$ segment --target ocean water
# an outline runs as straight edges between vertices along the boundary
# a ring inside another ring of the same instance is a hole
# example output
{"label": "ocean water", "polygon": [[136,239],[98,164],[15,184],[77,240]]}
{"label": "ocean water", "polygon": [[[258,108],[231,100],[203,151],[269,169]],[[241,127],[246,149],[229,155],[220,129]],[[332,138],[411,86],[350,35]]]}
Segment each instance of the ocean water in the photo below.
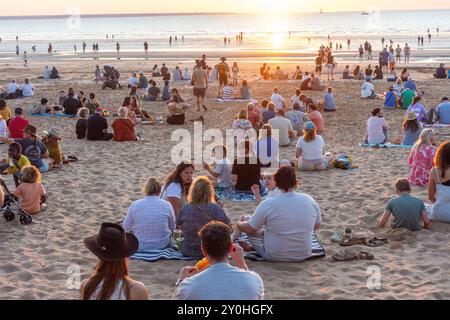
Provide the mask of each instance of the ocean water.
{"label": "ocean water", "polygon": [[[386,38],[386,44],[391,39],[397,44],[409,43],[413,49],[417,47],[417,36],[425,36],[424,49],[450,49],[450,10],[408,11],[375,11],[365,15],[360,12],[334,13],[317,13],[268,15],[256,14],[174,15],[125,16],[96,17],[80,16],[49,18],[0,18],[0,52],[14,52],[18,44],[21,52],[25,50],[31,53],[31,47],[36,44],[38,52],[45,52],[50,42],[58,53],[73,52],[75,44],[79,53],[82,49],[83,40],[87,42],[87,52],[92,52],[92,42],[98,42],[100,51],[115,51],[115,43],[119,40],[122,51],[143,51],[143,44],[146,40],[150,46],[150,50],[159,51],[245,50],[302,52],[316,49],[320,44],[328,42],[328,35],[333,43],[341,43],[347,49],[347,38],[351,39],[351,51],[357,50],[358,46],[366,40],[372,41],[374,50],[381,49],[381,37]],[[244,39],[241,43],[237,42],[235,36],[242,31]],[[231,42],[224,45],[224,37],[230,38]],[[432,37],[428,42],[428,28]],[[169,44],[169,36],[173,37],[172,44]],[[15,42],[18,35],[19,41]]]}

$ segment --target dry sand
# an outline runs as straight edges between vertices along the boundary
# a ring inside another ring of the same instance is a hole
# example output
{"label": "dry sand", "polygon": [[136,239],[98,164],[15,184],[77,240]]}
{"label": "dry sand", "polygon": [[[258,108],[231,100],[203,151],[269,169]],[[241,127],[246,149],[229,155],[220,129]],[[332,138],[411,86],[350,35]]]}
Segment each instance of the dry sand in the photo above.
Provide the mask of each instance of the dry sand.
{"label": "dry sand", "polygon": [[[366,121],[372,109],[381,105],[382,101],[364,101],[359,98],[361,81],[342,81],[339,74],[336,81],[326,83],[333,86],[339,111],[324,115],[326,127],[324,137],[328,151],[352,156],[359,168],[351,171],[331,170],[325,172],[300,173],[300,191],[308,193],[316,199],[322,210],[323,222],[318,236],[328,255],[318,260],[299,263],[274,263],[248,262],[250,268],[260,274],[265,283],[265,298],[273,299],[450,299],[450,280],[446,273],[450,268],[450,225],[433,223],[431,229],[418,232],[381,230],[376,228],[376,220],[383,211],[387,200],[393,195],[393,183],[397,177],[407,177],[409,168],[407,163],[408,149],[365,149],[358,147],[364,135]],[[41,132],[54,126],[62,130],[62,148],[65,153],[78,155],[79,162],[65,166],[62,170],[43,174],[43,183],[48,193],[48,211],[34,217],[34,223],[23,227],[17,220],[9,223],[0,219],[0,299],[78,299],[78,291],[67,289],[68,269],[71,265],[79,265],[83,279],[89,275],[97,260],[83,245],[83,239],[96,233],[102,222],[122,221],[131,202],[141,197],[141,186],[149,176],[165,177],[174,167],[168,155],[174,142],[169,141],[174,128],[167,125],[139,126],[144,141],[139,143],[92,142],[76,139],[73,119],[27,117]],[[87,60],[65,61],[32,62],[31,68],[25,70],[19,61],[0,62],[1,85],[5,86],[12,76],[20,80],[28,76],[37,87],[38,95],[33,98],[9,101],[10,108],[30,106],[43,96],[55,102],[59,91],[73,87],[86,93],[95,92],[102,103],[115,109],[120,106],[127,91],[103,90],[92,81],[95,64],[112,63]],[[170,299],[179,269],[193,262],[163,261],[155,263],[131,261],[131,276],[145,283],[152,299]],[[333,233],[350,226],[361,233],[387,235],[392,241],[380,248],[354,247],[350,250],[367,250],[375,255],[375,260],[333,263],[331,256],[341,248],[329,240]],[[241,74],[250,81],[253,97],[260,101],[270,96],[273,87],[279,87],[283,96],[289,98],[300,84],[296,81],[263,81],[258,78],[259,63],[247,63],[240,61]],[[210,111],[206,114],[206,127],[229,128],[235,115],[244,104],[235,102],[224,104],[215,103],[217,83],[207,92]],[[426,91],[424,102],[426,106],[436,105],[443,96],[449,94],[450,82],[433,80],[428,69],[416,69],[411,72],[417,80],[418,87]],[[132,70],[150,72],[153,61],[114,61],[124,81]],[[402,111],[396,110],[384,112],[390,127],[390,139],[401,135]],[[251,213],[255,206],[252,202],[241,203],[225,202],[225,209],[234,221],[239,215]],[[57,66],[63,79],[54,81],[36,80],[44,63]],[[381,269],[381,290],[369,290],[366,284],[369,274],[366,269],[374,264]],[[162,102],[144,102],[143,107],[155,115],[163,115],[166,107]],[[195,105],[188,83],[181,82],[170,86],[180,88],[183,98]],[[295,151],[293,146],[282,150],[281,158],[293,158]],[[426,189],[414,188],[413,193],[425,200],[427,195]],[[385,91],[386,81],[374,82],[377,92]],[[301,63],[302,70],[311,70],[312,64]],[[293,71],[297,62],[282,67]],[[0,146],[1,155],[6,156],[6,146]],[[196,175],[207,173],[199,166]],[[6,182],[12,186],[12,177],[5,177]],[[192,123],[182,126],[192,131]],[[316,98],[320,93],[309,93]]]}

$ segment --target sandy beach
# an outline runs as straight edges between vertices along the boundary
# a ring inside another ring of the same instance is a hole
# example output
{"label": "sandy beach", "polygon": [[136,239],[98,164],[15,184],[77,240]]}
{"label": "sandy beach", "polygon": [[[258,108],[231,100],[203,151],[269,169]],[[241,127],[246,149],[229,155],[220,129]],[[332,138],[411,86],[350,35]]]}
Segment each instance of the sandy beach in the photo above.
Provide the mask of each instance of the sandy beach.
{"label": "sandy beach", "polygon": [[[248,262],[250,269],[259,273],[265,283],[265,299],[450,299],[450,279],[446,273],[450,267],[450,225],[434,222],[430,230],[415,232],[376,228],[376,221],[384,210],[387,200],[394,195],[394,182],[397,177],[407,177],[409,170],[407,161],[409,149],[365,149],[358,146],[363,140],[366,122],[373,108],[382,105],[382,101],[364,101],[360,99],[361,81],[341,80],[342,68],[354,59],[354,53],[350,56],[336,54],[338,65],[336,81],[326,82],[326,75],[321,78],[333,88],[339,111],[324,115],[326,129],[323,135],[327,150],[337,155],[349,155],[360,168],[347,171],[332,169],[322,172],[303,172],[298,174],[301,183],[298,191],[310,194],[320,205],[323,221],[318,237],[327,254],[325,258],[299,263],[282,263]],[[175,166],[168,155],[176,143],[171,141],[171,133],[175,128],[165,124],[136,127],[142,134],[142,141],[137,143],[94,142],[76,139],[75,120],[26,116],[40,132],[53,126],[62,130],[62,153],[76,155],[80,161],[43,175],[43,184],[47,191],[48,210],[34,217],[32,225],[22,226],[17,219],[9,223],[0,218],[0,299],[79,299],[79,290],[67,288],[71,268],[79,266],[83,279],[89,276],[97,260],[83,245],[83,238],[96,234],[101,223],[123,220],[131,202],[142,197],[142,185],[149,176],[165,177]],[[35,97],[8,101],[9,108],[23,107],[27,109],[43,96],[55,103],[59,91],[72,87],[77,91],[94,92],[103,105],[117,110],[128,90],[103,90],[93,81],[95,65],[113,64],[121,73],[121,80],[124,84],[132,71],[143,71],[149,75],[153,64],[165,62],[171,70],[176,65],[191,68],[199,53],[168,53],[153,54],[148,62],[135,54],[127,54],[118,62],[113,54],[99,61],[81,57],[48,58],[43,55],[30,61],[30,68],[24,69],[21,60],[0,60],[0,85],[5,86],[12,77],[22,83],[24,78],[29,78],[39,92]],[[227,62],[239,61],[241,79],[248,79],[253,98],[261,101],[270,97],[273,88],[277,86],[288,101],[299,85],[299,81],[264,81],[259,78],[259,65],[265,61],[278,61],[282,69],[293,72],[297,64],[305,71],[312,71],[312,52],[300,59],[284,55],[254,55],[233,52]],[[146,285],[151,299],[170,299],[180,268],[196,262],[176,261],[161,261],[154,263],[130,261],[131,275]],[[425,90],[423,101],[427,107],[436,106],[445,95],[449,95],[450,81],[433,79],[432,72],[440,61],[450,60],[449,52],[425,52],[418,54],[413,57],[428,57],[420,62],[407,65],[420,90]],[[364,235],[380,235],[390,239],[389,244],[378,248],[352,247],[346,250],[367,250],[375,256],[374,261],[333,262],[331,256],[343,248],[329,240],[335,231],[343,231],[347,226]],[[245,104],[234,102],[223,104],[216,102],[217,84],[213,82],[207,93],[208,111],[205,116],[205,128],[229,129],[236,114]],[[226,202],[224,207],[233,222],[242,214],[251,214],[256,206],[253,202]],[[390,127],[390,139],[401,137],[402,110],[385,111],[385,117]],[[381,271],[381,290],[369,290],[367,284],[369,266],[378,266]],[[38,79],[45,64],[58,67],[62,79],[50,81]],[[143,108],[155,116],[163,116],[166,110],[164,102],[142,102]],[[183,98],[195,106],[195,102],[189,82],[170,83],[179,89]],[[281,149],[281,158],[294,159],[295,150],[294,146]],[[208,64],[214,64],[225,52],[207,52]],[[377,93],[385,92],[388,83],[383,80],[374,82]],[[413,194],[427,200],[427,189],[414,187]],[[7,147],[0,144],[0,153],[6,158]],[[201,167],[196,166],[196,175],[207,174]],[[12,187],[12,177],[6,176],[4,181]],[[317,99],[321,92],[307,92]],[[191,111],[188,118],[195,118],[199,115]],[[193,124],[181,126],[192,131]],[[444,129],[437,129],[440,134],[450,133]],[[440,135],[439,140],[444,141],[448,136]]]}

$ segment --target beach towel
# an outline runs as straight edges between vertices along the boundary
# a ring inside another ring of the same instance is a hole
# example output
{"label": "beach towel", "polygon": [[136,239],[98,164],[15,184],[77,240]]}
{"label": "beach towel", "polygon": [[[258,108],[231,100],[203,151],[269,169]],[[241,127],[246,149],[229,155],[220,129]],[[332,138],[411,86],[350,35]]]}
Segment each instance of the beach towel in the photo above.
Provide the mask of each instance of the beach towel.
{"label": "beach towel", "polygon": [[411,149],[414,147],[411,145],[407,145],[397,144],[388,143],[384,144],[360,144],[361,147],[381,148],[400,148]]}
{"label": "beach towel", "polygon": [[169,260],[199,260],[189,257],[185,256],[175,248],[169,248],[158,250],[151,250],[139,251],[129,258],[135,260],[140,260],[148,262],[155,262],[162,259]]}
{"label": "beach towel", "polygon": [[[311,257],[310,257],[305,260],[309,260],[317,258],[326,256],[325,250],[320,244],[317,238],[316,234],[313,234],[312,243],[312,253]],[[246,258],[253,261],[265,261],[264,258],[259,255],[255,252],[246,252],[245,254],[245,258]],[[245,236],[244,236],[240,238],[240,240],[244,239]],[[243,241],[249,242],[247,237],[247,241],[245,240]]]}
{"label": "beach towel", "polygon": [[450,124],[442,124],[436,123],[434,124],[423,124],[424,127],[429,128],[450,128]]}
{"label": "beach towel", "polygon": [[217,98],[216,100],[221,103],[230,102],[248,102],[257,103],[258,101],[259,100],[251,99],[236,99],[224,100],[220,98]]}
{"label": "beach towel", "polygon": [[52,114],[48,113],[40,114],[32,114],[30,111],[29,115],[31,116],[42,117],[60,117],[71,118],[75,118],[78,116],[76,115],[58,114]]}
{"label": "beach towel", "polygon": [[[255,197],[253,194],[249,194],[240,192],[236,192],[235,190],[230,188],[228,189],[219,188],[215,188],[215,192],[217,196],[221,201],[228,200],[235,202],[248,202],[255,201]],[[261,189],[261,197],[267,196],[268,192],[266,189],[263,189],[262,191]]]}

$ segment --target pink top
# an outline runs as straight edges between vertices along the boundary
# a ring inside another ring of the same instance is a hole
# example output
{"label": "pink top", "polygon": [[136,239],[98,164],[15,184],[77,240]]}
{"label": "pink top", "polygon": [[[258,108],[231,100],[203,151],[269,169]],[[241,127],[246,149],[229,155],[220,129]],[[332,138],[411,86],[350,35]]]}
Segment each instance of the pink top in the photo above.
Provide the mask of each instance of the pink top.
{"label": "pink top", "polygon": [[318,133],[323,132],[324,128],[325,129],[323,117],[319,111],[316,110],[308,114],[309,119],[315,124]]}
{"label": "pink top", "polygon": [[436,150],[436,146],[430,146],[422,145],[418,148],[414,148],[411,153],[408,160],[409,165],[411,169],[409,180],[411,184],[420,186],[424,186],[428,185],[430,172],[433,167],[433,161]]}

